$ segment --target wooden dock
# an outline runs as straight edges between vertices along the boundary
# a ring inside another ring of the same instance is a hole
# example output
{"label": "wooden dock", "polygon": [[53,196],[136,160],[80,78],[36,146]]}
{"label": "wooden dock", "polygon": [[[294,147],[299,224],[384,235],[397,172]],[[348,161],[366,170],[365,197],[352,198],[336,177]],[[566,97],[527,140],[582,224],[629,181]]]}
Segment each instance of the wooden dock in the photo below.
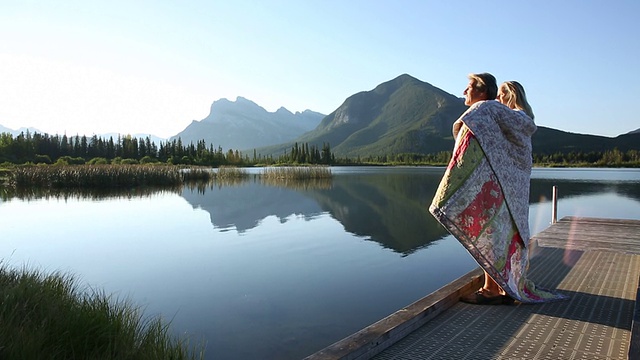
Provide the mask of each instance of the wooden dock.
{"label": "wooden dock", "polygon": [[308,360],[331,359],[359,360],[442,359],[618,359],[640,360],[640,287],[640,220],[565,217],[542,232],[533,237],[530,267],[528,275],[538,286],[555,289],[570,296],[569,300],[538,305],[492,306],[469,305],[458,301],[460,296],[474,291],[481,286],[482,272],[477,269],[441,289],[358,332],[308,357]]}

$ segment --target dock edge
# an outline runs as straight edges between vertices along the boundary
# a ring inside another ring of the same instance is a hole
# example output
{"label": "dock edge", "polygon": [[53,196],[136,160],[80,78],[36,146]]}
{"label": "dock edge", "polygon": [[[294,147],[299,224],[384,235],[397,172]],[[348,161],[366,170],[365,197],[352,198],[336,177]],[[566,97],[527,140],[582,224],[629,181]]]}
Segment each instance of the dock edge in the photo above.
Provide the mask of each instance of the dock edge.
{"label": "dock edge", "polygon": [[304,360],[366,360],[378,354],[423,325],[433,318],[458,302],[460,297],[470,293],[481,287],[484,277],[481,269],[477,268],[432,293],[361,330],[309,356]]}

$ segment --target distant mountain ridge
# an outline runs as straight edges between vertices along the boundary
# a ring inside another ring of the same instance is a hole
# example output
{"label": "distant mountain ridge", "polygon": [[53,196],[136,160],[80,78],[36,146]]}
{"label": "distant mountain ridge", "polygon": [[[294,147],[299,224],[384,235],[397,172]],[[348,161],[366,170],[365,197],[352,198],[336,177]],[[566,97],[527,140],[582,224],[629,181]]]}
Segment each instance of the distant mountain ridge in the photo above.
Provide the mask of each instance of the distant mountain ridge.
{"label": "distant mountain ridge", "polygon": [[[394,79],[379,85],[371,91],[363,91],[349,97],[333,112],[324,118],[317,128],[299,137],[295,142],[306,142],[320,146],[324,143],[329,143],[333,152],[341,156],[380,155],[398,153],[429,153],[452,149],[451,125],[467,108],[464,104],[464,100],[448,93],[430,84],[404,74]],[[261,153],[281,153],[291,146],[291,143],[260,149]]]}
{"label": "distant mountain ridge", "polygon": [[242,97],[238,97],[234,102],[224,99],[216,100],[211,106],[210,114],[201,121],[194,121],[181,132],[170,138],[170,140],[180,138],[183,143],[197,142],[204,139],[206,143],[225,149],[245,150],[287,142],[315,128],[325,115],[309,110],[293,113],[283,107],[274,112],[269,112],[252,101]]}
{"label": "distant mountain ridge", "polygon": [[[295,142],[312,144],[320,147],[324,143],[329,143],[334,154],[348,157],[386,155],[405,153],[426,154],[452,150],[454,141],[451,131],[453,123],[467,108],[464,104],[464,100],[404,73],[394,79],[381,84],[372,90],[357,93],[346,99],[342,105],[322,120],[318,127],[291,142],[258,149],[262,155],[277,155],[289,150]],[[577,152],[601,152],[615,148],[625,152],[632,149],[640,149],[640,131],[635,131],[612,138],[601,136],[570,133],[546,127],[540,126],[532,138],[534,154],[547,154]]]}
{"label": "distant mountain ridge", "polygon": [[42,133],[41,131],[35,128],[31,127],[21,127],[18,129],[11,129],[0,124],[0,133],[10,133],[13,137],[17,136],[21,133],[26,133],[27,131],[31,133],[38,132],[38,133]]}
{"label": "distant mountain ridge", "polygon": [[[105,139],[109,139],[111,136],[114,140],[121,136],[126,136],[130,135],[131,137],[141,139],[145,139],[149,137],[151,142],[159,145],[161,142],[165,142],[167,139],[156,136],[152,134],[141,133],[133,134],[111,133],[106,133],[102,134],[95,134],[99,138]],[[0,124],[0,133],[10,133],[13,137],[20,135],[21,133],[25,133],[29,132],[31,134],[38,133],[42,134],[46,133],[36,128],[30,127],[22,127],[18,129],[11,129]],[[70,137],[81,136],[92,137],[94,134],[88,135],[72,134],[74,135],[66,134]],[[54,134],[48,134],[51,135],[56,135]]]}
{"label": "distant mountain ridge", "polygon": [[[343,157],[390,155],[404,153],[429,154],[452,150],[454,140],[451,133],[452,124],[467,108],[464,104],[464,100],[407,74],[403,74],[368,91],[362,91],[350,96],[328,116],[309,110],[293,113],[282,107],[274,112],[269,112],[252,101],[238,96],[235,101],[220,99],[212,103],[209,115],[200,121],[194,121],[182,131],[168,140],[174,140],[180,138],[183,144],[203,140],[209,145],[227,150],[239,150],[248,155],[255,149],[261,156],[272,155],[276,157],[291,150],[294,143],[307,143],[321,148],[327,142],[335,155]],[[625,152],[629,150],[640,150],[640,128],[615,137],[580,134],[539,126],[532,139],[534,153],[542,155],[575,152],[600,152],[616,149]],[[11,130],[0,125],[0,132],[8,132],[16,135],[28,129]],[[133,137],[143,138],[150,135],[154,142],[166,140],[152,135],[137,134]],[[118,137],[116,133],[97,136],[102,137]],[[31,127],[30,132],[40,132]]]}

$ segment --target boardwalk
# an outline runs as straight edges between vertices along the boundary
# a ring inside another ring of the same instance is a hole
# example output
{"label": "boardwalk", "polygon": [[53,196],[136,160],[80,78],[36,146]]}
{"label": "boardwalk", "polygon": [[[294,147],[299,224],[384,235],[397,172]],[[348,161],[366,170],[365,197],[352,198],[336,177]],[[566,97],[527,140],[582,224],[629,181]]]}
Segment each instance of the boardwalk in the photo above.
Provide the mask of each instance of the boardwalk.
{"label": "boardwalk", "polygon": [[640,359],[640,311],[636,306],[640,273],[640,221],[566,217],[533,238],[538,245],[532,252],[529,277],[540,286],[557,289],[571,298],[566,301],[539,305],[483,306],[465,304],[457,301],[461,294],[473,291],[480,286],[481,272],[475,271],[442,289],[353,335],[309,357],[308,359],[369,359],[386,360],[412,359]]}

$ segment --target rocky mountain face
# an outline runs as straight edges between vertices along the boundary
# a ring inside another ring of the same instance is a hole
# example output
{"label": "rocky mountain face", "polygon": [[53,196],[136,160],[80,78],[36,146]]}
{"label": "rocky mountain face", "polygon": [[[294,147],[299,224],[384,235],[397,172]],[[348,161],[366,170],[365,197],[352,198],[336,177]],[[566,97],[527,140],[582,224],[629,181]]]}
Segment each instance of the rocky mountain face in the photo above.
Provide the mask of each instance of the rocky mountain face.
{"label": "rocky mountain face", "polygon": [[[453,123],[466,109],[463,100],[427,83],[404,74],[392,80],[378,85],[375,89],[355,94],[346,99],[336,110],[324,118],[317,128],[299,137],[296,142],[306,142],[320,146],[324,143],[329,143],[333,152],[342,156],[379,155],[397,153],[427,153],[451,150],[452,139],[451,128]],[[280,147],[272,147],[264,149],[264,153],[278,153],[291,146],[285,144]]]}
{"label": "rocky mountain face", "polygon": [[214,102],[211,107],[210,114],[204,119],[200,121],[194,121],[182,131],[174,136],[170,140],[181,138],[183,144],[194,143],[204,139],[207,144],[213,144],[215,148],[222,147],[225,151],[229,149],[240,150],[249,150],[261,147],[288,142],[313,129],[320,123],[324,115],[310,110],[293,113],[282,107],[274,112],[269,112],[255,103],[239,96],[234,102],[226,99],[221,99]]}
{"label": "rocky mountain face", "polygon": [[[348,98],[333,112],[324,118],[317,128],[297,138],[295,142],[312,144],[320,147],[325,143],[329,143],[334,154],[349,157],[406,153],[426,154],[452,150],[454,142],[451,131],[453,123],[467,108],[464,104],[464,100],[431,85],[405,74],[379,85],[374,90],[357,93]],[[624,152],[633,149],[639,149],[640,139],[640,132],[635,131],[612,138],[601,136],[571,133],[540,126],[532,138],[534,153],[543,154],[578,152],[601,152],[615,148]],[[292,147],[294,141],[257,150],[263,155],[280,154]]]}

